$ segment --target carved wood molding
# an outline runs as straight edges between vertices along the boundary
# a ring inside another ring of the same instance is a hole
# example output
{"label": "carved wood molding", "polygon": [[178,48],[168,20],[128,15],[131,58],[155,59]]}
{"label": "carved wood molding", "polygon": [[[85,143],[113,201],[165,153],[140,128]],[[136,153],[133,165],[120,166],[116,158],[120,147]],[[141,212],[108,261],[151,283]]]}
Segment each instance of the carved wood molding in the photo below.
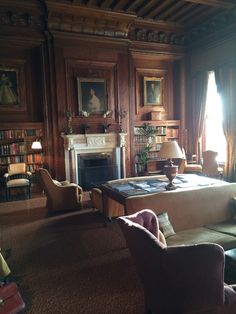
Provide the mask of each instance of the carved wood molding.
{"label": "carved wood molding", "polygon": [[[186,46],[195,40],[200,39],[208,34],[208,30],[216,34],[224,25],[231,24],[235,19],[235,13],[232,9],[226,16],[219,15],[200,26],[190,31],[179,24],[161,21],[144,19],[140,18],[135,14],[116,12],[106,9],[99,9],[82,5],[77,2],[68,3],[62,2],[59,3],[55,0],[47,0],[46,3],[49,13],[48,20],[48,28],[53,31],[69,32],[77,34],[83,34],[96,35],[105,38],[116,38],[129,39],[133,41],[156,44],[164,44],[172,46]],[[223,1],[217,0],[208,0],[216,6],[228,7],[233,5],[228,3],[226,5]],[[193,2],[204,2],[201,0],[192,0]]]}
{"label": "carved wood molding", "polygon": [[174,45],[178,45],[182,46],[186,44],[189,37],[184,34],[180,34],[173,32],[162,31],[145,28],[141,28],[139,27],[133,26],[130,31],[130,32],[129,36],[131,40],[143,41],[145,42],[158,43]]}
{"label": "carved wood molding", "polygon": [[22,2],[11,0],[13,1],[2,0],[0,3],[0,25],[23,27],[39,29],[43,29],[45,24],[44,22],[44,18],[43,13],[36,3],[35,4],[28,2]]}
{"label": "carved wood molding", "polygon": [[91,34],[112,37],[123,38],[127,38],[130,26],[136,17],[135,15],[131,14],[127,14],[101,10],[88,8],[77,4],[70,4],[70,5],[49,1],[47,4],[49,14],[48,15],[48,26],[50,30],[58,30],[79,33]]}
{"label": "carved wood molding", "polygon": [[146,42],[166,44],[183,46],[186,42],[186,37],[185,32],[183,27],[181,27],[175,23],[168,23],[161,21],[149,21],[142,19],[136,19],[134,24],[131,26],[130,30],[129,39],[134,40]]}
{"label": "carved wood molding", "polygon": [[[2,26],[1,34],[5,31],[3,28],[8,27],[7,34],[12,32],[13,26],[18,28],[20,32],[32,30],[37,31],[42,37],[42,31],[48,29],[53,33],[57,32],[69,36],[72,34],[76,36],[84,36],[94,38],[98,41],[100,37],[103,41],[111,39],[119,44],[129,44],[129,41],[158,45],[163,44],[178,47],[184,47],[198,40],[208,36],[209,33],[216,34],[224,28],[234,23],[236,16],[235,7],[231,1],[213,0],[184,0],[197,3],[204,3],[208,2],[215,6],[220,7],[231,8],[231,10],[224,14],[217,15],[212,19],[206,19],[206,22],[198,26],[194,29],[189,30],[177,23],[141,18],[133,13],[115,12],[109,9],[101,9],[81,4],[79,1],[51,0],[34,1],[6,0],[0,0],[0,26]],[[35,37],[31,33],[30,37]]]}

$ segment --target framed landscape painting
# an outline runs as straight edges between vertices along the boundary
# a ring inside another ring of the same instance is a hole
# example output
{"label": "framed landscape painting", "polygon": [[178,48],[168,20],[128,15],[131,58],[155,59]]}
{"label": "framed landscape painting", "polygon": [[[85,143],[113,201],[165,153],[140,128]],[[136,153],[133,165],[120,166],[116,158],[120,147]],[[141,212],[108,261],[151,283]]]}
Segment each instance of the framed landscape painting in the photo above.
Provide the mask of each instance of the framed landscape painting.
{"label": "framed landscape painting", "polygon": [[163,106],[163,78],[157,77],[144,77],[144,105],[153,106]]}
{"label": "framed landscape painting", "polygon": [[19,91],[19,73],[18,69],[11,68],[5,67],[0,67],[0,108],[3,109],[9,109],[13,108],[18,107],[20,106]]}
{"label": "framed landscape painting", "polygon": [[77,77],[78,102],[79,106],[79,114],[83,111],[87,112],[91,114],[105,114],[103,113],[107,111],[107,100],[106,81],[103,79],[85,78],[81,78]]}

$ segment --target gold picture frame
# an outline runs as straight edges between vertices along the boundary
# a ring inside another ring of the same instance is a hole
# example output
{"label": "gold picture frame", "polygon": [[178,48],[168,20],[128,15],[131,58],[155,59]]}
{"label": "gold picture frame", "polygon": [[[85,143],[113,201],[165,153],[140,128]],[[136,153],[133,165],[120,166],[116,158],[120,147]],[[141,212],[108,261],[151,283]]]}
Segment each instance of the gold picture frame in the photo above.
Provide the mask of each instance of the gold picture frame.
{"label": "gold picture frame", "polygon": [[7,110],[16,109],[20,107],[20,102],[19,81],[19,69],[10,67],[0,66],[0,109]]}
{"label": "gold picture frame", "polygon": [[77,77],[78,99],[79,108],[79,112],[81,115],[82,111],[85,111],[94,115],[99,115],[103,114],[108,110],[107,107],[107,92],[106,81],[105,79],[95,78],[83,78]]}
{"label": "gold picture frame", "polygon": [[162,77],[146,77],[145,75],[144,80],[144,106],[163,106],[163,82],[164,78]]}

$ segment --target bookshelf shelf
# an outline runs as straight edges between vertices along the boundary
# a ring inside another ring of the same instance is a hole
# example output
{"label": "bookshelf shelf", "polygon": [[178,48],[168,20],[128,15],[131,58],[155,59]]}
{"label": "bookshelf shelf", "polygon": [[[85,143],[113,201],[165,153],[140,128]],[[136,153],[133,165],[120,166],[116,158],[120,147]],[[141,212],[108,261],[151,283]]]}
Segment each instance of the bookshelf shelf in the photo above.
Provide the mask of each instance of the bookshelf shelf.
{"label": "bookshelf shelf", "polygon": [[[137,160],[136,156],[140,156],[140,154],[149,144],[151,147],[149,150],[148,157],[149,161],[157,161],[162,159],[158,157],[158,153],[160,150],[163,142],[177,140],[175,141],[179,142],[180,120],[163,120],[153,121],[147,120],[149,121],[139,121],[135,122],[134,131],[134,155]],[[148,138],[147,136],[142,134],[142,129],[145,123],[149,125],[154,128],[154,134]]]}
{"label": "bookshelf shelf", "polygon": [[2,174],[6,172],[9,163],[13,163],[24,162],[27,164],[27,170],[34,172],[40,167],[42,166],[43,160],[43,156],[42,152],[32,150],[31,147],[32,143],[36,140],[40,140],[42,143],[43,135],[43,124],[38,122],[34,123],[29,123],[5,124],[1,124],[0,131],[0,173]]}

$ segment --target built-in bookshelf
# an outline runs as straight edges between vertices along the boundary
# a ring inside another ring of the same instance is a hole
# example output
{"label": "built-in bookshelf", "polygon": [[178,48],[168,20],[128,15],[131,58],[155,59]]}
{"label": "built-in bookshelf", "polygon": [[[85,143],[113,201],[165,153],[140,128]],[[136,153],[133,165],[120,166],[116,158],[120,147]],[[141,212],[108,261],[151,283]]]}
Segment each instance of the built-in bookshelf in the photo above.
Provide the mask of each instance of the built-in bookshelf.
{"label": "built-in bookshelf", "polygon": [[7,168],[10,163],[14,163],[25,162],[27,165],[27,170],[34,172],[43,165],[43,154],[42,150],[35,150],[30,147],[35,140],[39,140],[42,144],[43,134],[43,123],[18,123],[14,124],[8,123],[2,123],[0,130],[0,173],[2,174],[7,171]]}
{"label": "built-in bookshelf", "polygon": [[[160,149],[163,142],[175,140],[178,142],[179,138],[180,120],[163,120],[161,121],[139,121],[135,123],[134,132],[134,155],[138,155],[147,145],[149,142],[151,149],[150,147],[149,158],[154,159],[158,158],[158,153]],[[148,138],[147,136],[142,134],[140,130],[146,122],[147,123],[154,128],[154,134]]]}

